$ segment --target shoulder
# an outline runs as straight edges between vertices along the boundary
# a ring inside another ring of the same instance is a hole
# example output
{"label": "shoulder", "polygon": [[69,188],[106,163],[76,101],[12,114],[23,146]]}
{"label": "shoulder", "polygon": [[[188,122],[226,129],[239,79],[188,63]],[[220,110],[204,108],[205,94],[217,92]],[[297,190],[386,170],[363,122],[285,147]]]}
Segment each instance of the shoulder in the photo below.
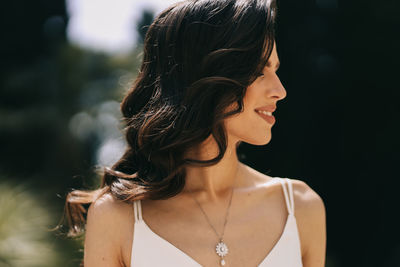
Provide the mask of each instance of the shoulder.
{"label": "shoulder", "polygon": [[[302,213],[307,213],[307,215],[320,216],[325,213],[325,208],[324,203],[321,197],[305,182],[301,180],[295,179],[290,179],[292,183],[293,187],[294,198],[295,204],[295,212]],[[303,214],[298,214],[301,215]]]}
{"label": "shoulder", "polygon": [[[115,199],[111,194],[106,193],[91,204],[88,211],[86,229],[84,256],[85,265],[92,266],[122,266],[126,258],[124,251],[126,251],[125,247],[129,245],[131,238],[127,238],[133,230],[134,217],[132,205]],[[102,255],[102,257],[98,257],[98,255]]]}
{"label": "shoulder", "polygon": [[324,203],[322,199],[306,182],[295,179],[289,179],[292,181],[295,206],[295,214],[300,236],[303,257],[308,251],[315,250],[317,246],[319,250],[325,248],[326,236],[326,211]]}
{"label": "shoulder", "polygon": [[93,218],[102,219],[102,221],[106,221],[114,223],[119,223],[119,219],[125,218],[131,214],[133,215],[132,205],[115,199],[110,193],[106,193],[100,197],[90,205],[88,212],[88,219]]}

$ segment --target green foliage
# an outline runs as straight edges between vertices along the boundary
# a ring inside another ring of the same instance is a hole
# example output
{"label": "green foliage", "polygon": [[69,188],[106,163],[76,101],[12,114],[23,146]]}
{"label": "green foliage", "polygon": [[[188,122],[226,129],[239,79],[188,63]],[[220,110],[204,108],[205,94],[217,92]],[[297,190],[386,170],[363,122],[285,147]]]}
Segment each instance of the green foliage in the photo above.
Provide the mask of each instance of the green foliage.
{"label": "green foliage", "polygon": [[[58,50],[57,55],[51,59],[51,67],[46,63],[26,65],[23,72],[15,71],[9,77],[2,95],[9,100],[13,99],[22,105],[18,109],[11,105],[1,105],[0,110],[0,134],[3,153],[0,171],[12,175],[12,179],[8,177],[1,177],[5,182],[0,183],[0,266],[78,266],[82,256],[82,240],[68,240],[50,229],[57,225],[62,216],[63,197],[57,199],[56,194],[64,195],[72,188],[94,188],[100,180],[93,170],[96,163],[96,153],[103,142],[109,138],[119,138],[118,125],[120,116],[119,103],[125,90],[129,88],[136,75],[139,59],[137,50],[127,55],[117,57],[85,50],[71,45],[66,44]],[[81,118],[83,114],[90,118],[91,124]],[[32,96],[33,92],[41,92],[41,96],[36,98]],[[72,178],[78,174],[77,180]],[[17,183],[22,185],[13,186]]]}
{"label": "green foliage", "polygon": [[[127,54],[115,56],[87,50],[66,42],[65,29],[68,21],[64,1],[57,0],[50,5],[31,4],[28,9],[33,16],[22,15],[15,21],[15,12],[5,12],[4,21],[13,21],[18,24],[18,31],[5,30],[2,46],[2,57],[0,81],[2,85],[0,92],[0,172],[0,266],[42,266],[78,266],[82,258],[82,240],[71,240],[51,230],[61,220],[66,193],[73,188],[95,188],[99,183],[99,179],[94,170],[97,164],[113,160],[109,155],[123,146],[122,135],[119,131],[120,121],[119,102],[134,80],[141,60],[139,55],[140,47]],[[148,12],[143,15],[142,23],[146,25],[151,22],[153,15]],[[8,2],[3,10],[10,10],[18,5]]]}
{"label": "green foliage", "polygon": [[44,267],[49,266],[56,266],[58,254],[54,247],[52,233],[49,231],[52,221],[50,212],[47,206],[42,203],[32,194],[28,191],[28,187],[23,185],[14,186],[3,182],[0,185],[0,266],[10,266],[27,267],[40,266]]}

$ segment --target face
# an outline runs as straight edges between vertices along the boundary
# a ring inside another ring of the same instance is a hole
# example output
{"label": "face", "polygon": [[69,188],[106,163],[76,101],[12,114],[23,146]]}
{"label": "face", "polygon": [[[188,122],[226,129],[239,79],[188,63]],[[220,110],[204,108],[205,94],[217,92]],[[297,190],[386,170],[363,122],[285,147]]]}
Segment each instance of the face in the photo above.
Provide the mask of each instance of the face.
{"label": "face", "polygon": [[229,142],[237,143],[239,141],[243,141],[250,144],[257,145],[264,145],[270,142],[271,138],[271,129],[275,122],[275,118],[268,112],[273,112],[276,108],[278,101],[284,99],[286,96],[286,91],[281,83],[279,78],[276,73],[280,63],[277,53],[275,44],[267,65],[264,69],[262,74],[248,87],[243,102],[243,112],[233,115],[225,120],[225,125],[227,132]]}

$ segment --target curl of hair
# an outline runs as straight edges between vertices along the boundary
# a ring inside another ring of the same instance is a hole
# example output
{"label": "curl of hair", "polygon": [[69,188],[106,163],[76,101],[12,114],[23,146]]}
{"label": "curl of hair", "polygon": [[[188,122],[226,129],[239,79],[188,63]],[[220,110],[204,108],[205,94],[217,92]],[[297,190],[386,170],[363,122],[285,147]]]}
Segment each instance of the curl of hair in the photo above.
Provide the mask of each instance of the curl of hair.
{"label": "curl of hair", "polygon": [[[185,184],[185,165],[206,166],[214,165],[222,159],[227,147],[227,138],[223,122],[228,117],[243,111],[243,99],[247,87],[257,78],[257,74],[265,67],[274,46],[274,26],[276,10],[275,0],[190,0],[177,3],[158,15],[148,29],[144,44],[144,56],[137,79],[121,103],[121,109],[126,126],[125,133],[128,146],[122,158],[110,168],[105,169],[100,189],[93,191],[73,191],[68,194],[65,209],[70,228],[70,235],[76,235],[82,232],[85,222],[84,217],[85,209],[83,205],[91,203],[104,193],[109,192],[118,200],[129,202],[139,199],[167,199],[181,192]],[[204,161],[185,157],[185,152],[206,140],[210,135],[215,139],[220,152],[215,158]],[[233,104],[236,109],[225,112]]]}

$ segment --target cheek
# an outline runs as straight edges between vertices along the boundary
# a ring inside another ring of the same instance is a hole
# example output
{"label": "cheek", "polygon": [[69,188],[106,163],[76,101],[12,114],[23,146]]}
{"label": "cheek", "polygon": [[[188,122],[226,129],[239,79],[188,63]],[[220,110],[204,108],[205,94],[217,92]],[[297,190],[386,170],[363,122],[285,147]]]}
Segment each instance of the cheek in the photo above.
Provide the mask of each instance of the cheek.
{"label": "cheek", "polygon": [[253,110],[257,107],[256,106],[263,102],[263,89],[262,85],[260,81],[255,81],[254,83],[247,88],[246,93],[243,99],[244,108],[245,110],[249,110],[249,109]]}
{"label": "cheek", "polygon": [[[269,142],[271,135],[270,129],[271,127],[255,112],[255,108],[264,104],[262,90],[259,83],[255,83],[247,88],[246,94],[243,100],[243,112],[230,117],[225,120],[225,127],[228,135],[236,140],[240,140],[250,144],[259,145],[263,145]],[[235,103],[230,109],[235,109],[238,105]]]}
{"label": "cheek", "polygon": [[241,113],[231,117],[225,120],[225,125],[228,136],[236,140],[240,140],[250,144],[259,145],[264,145],[269,141],[270,137],[270,128],[253,109],[247,110]]}

